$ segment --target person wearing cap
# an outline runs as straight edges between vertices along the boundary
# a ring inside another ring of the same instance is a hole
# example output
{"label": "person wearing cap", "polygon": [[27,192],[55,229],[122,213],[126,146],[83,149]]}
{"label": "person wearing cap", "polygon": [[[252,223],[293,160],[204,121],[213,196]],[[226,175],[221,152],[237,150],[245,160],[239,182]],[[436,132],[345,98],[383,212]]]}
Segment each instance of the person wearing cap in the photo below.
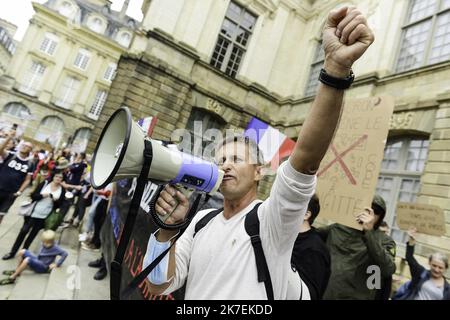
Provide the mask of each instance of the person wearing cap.
{"label": "person wearing cap", "polygon": [[18,152],[5,151],[10,142],[16,136],[16,131],[12,128],[8,133],[4,141],[0,145],[0,157],[4,160],[0,168],[0,223],[2,222],[3,218],[16,200],[28,186],[31,182],[32,176],[34,169],[33,165],[30,160],[30,152],[32,151],[33,145],[29,142],[24,142],[20,143]]}
{"label": "person wearing cap", "polygon": [[[386,203],[381,196],[375,195],[371,207],[367,207],[356,217],[356,221],[362,226],[362,231],[336,223],[317,230],[326,243],[331,255],[331,275],[323,299],[328,300],[372,300],[376,298],[379,287],[372,288],[371,284],[379,282],[380,286],[383,280],[393,275],[396,269],[395,261],[396,249],[395,241],[379,229],[386,213]],[[380,277],[378,281],[372,281],[368,278],[374,275]],[[376,272],[379,268],[378,275]]]}

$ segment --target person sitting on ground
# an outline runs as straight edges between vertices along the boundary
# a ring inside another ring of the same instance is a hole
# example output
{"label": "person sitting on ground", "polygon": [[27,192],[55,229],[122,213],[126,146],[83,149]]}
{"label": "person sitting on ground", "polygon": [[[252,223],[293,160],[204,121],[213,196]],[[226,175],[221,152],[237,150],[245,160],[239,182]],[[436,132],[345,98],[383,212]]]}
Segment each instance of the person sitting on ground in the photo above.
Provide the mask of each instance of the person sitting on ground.
{"label": "person sitting on ground", "polygon": [[401,298],[394,296],[392,300],[450,300],[450,285],[444,276],[445,273],[448,268],[448,259],[444,254],[437,252],[429,256],[428,262],[431,270],[427,270],[425,267],[418,263],[414,256],[414,251],[417,231],[415,228],[411,228],[408,232],[409,238],[407,245],[405,257],[410,269],[411,275],[411,280],[405,293]]}
{"label": "person sitting on ground", "polygon": [[[68,255],[68,253],[55,244],[55,232],[51,230],[47,230],[42,233],[42,246],[37,257],[29,251],[25,249],[21,250],[20,253],[19,264],[15,270],[5,271],[3,273],[4,275],[8,275],[9,277],[0,281],[0,285],[5,285],[14,283],[18,276],[28,267],[37,273],[47,273],[56,268],[61,266]],[[56,256],[60,256],[59,260],[55,264]]]}

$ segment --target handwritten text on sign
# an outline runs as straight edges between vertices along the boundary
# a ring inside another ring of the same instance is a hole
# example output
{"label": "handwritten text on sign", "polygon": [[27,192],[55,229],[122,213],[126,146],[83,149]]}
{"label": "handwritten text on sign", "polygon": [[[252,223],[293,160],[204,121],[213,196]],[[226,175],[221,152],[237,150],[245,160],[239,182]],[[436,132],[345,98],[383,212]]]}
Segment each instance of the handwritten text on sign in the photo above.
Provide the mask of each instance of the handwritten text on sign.
{"label": "handwritten text on sign", "polygon": [[393,98],[383,97],[365,99],[346,101],[337,132],[329,149],[321,164],[318,174],[318,193],[321,204],[321,217],[358,229],[362,229],[355,218],[366,207],[370,207],[374,195],[381,163],[384,153],[384,149],[389,128],[390,119],[393,111],[394,103]]}
{"label": "handwritten text on sign", "polygon": [[441,236],[445,235],[445,217],[442,209],[436,206],[422,204],[406,203],[398,203],[397,208],[397,223],[400,229],[407,230],[412,227],[415,227],[419,233],[437,236]]}

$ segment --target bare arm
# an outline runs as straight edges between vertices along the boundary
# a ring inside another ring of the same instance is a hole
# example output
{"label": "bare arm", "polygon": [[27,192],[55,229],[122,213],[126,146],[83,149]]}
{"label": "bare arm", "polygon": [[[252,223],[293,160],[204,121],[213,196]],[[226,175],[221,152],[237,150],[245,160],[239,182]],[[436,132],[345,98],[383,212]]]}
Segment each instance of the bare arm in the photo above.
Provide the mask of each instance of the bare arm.
{"label": "bare arm", "polygon": [[[327,151],[337,127],[342,107],[344,90],[339,90],[321,83],[309,114],[300,132],[296,146],[290,160],[291,164],[297,171],[307,174],[316,174],[321,161]],[[361,13],[354,8],[343,8],[330,12],[323,33],[323,41],[325,53],[325,59],[324,68],[329,75],[338,78],[344,78],[348,76],[354,62],[361,57],[374,40],[373,34],[367,25],[367,21]]]}

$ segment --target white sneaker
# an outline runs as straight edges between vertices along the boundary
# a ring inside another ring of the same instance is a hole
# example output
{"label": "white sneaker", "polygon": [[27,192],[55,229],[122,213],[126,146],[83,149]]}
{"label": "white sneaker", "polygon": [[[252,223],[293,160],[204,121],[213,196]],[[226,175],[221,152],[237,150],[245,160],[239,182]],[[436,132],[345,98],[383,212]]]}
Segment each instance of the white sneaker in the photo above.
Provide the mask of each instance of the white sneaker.
{"label": "white sneaker", "polygon": [[85,242],[87,239],[87,234],[85,233],[83,233],[79,235],[79,242]]}

